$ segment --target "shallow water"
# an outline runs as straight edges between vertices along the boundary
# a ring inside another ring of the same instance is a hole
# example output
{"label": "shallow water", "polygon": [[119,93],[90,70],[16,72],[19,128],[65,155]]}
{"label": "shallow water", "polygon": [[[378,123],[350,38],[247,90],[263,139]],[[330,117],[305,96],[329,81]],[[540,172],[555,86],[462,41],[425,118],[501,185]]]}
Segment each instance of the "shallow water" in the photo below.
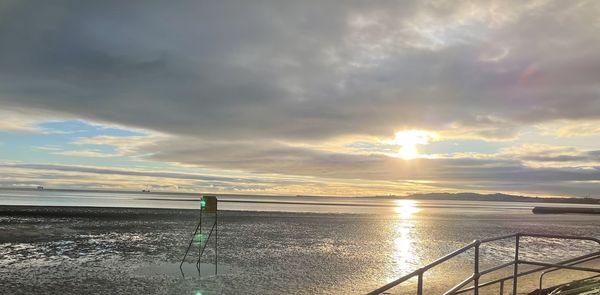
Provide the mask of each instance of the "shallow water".
{"label": "shallow water", "polygon": [[[529,214],[532,208],[537,205],[564,207],[587,207],[600,208],[600,205],[516,202],[474,201],[446,200],[398,200],[382,198],[288,196],[254,196],[232,195],[219,195],[219,210],[300,212],[323,213],[365,213],[378,214],[385,213],[402,214],[429,213],[482,214],[502,212],[508,214]],[[150,208],[198,209],[200,195],[168,193],[138,193],[134,192],[126,193],[37,190],[22,190],[0,189],[0,205],[68,206],[119,207]]]}
{"label": "shallow water", "polygon": [[[194,294],[199,291],[203,294],[355,294],[364,293],[477,239],[519,232],[528,232],[599,236],[600,216],[588,215],[533,215],[523,204],[505,204],[498,209],[490,205],[474,208],[458,203],[435,207],[419,206],[417,202],[397,203],[395,207],[370,207],[361,214],[234,211],[222,212],[219,218],[219,274],[215,277],[212,273],[214,254],[211,243],[207,248],[202,278],[192,272],[184,278],[173,268],[180,260],[196,225],[197,213],[188,209],[156,213],[152,209],[138,211],[149,213],[144,215],[122,209],[113,209],[111,218],[91,217],[47,217],[25,216],[0,217],[0,283],[8,293],[31,293],[43,290],[72,293],[97,293]],[[581,254],[598,247],[588,242],[542,241],[524,238],[521,254],[525,259],[554,261]],[[437,294],[468,276],[473,269],[471,252],[443,264],[425,276],[426,294]],[[513,259],[514,240],[481,246],[482,269]],[[411,294],[415,281],[411,281],[393,290],[393,294]],[[520,283],[522,292],[532,290],[535,278],[526,278]],[[553,281],[570,279],[564,272],[548,278]],[[493,289],[485,289],[479,294],[489,294]]]}

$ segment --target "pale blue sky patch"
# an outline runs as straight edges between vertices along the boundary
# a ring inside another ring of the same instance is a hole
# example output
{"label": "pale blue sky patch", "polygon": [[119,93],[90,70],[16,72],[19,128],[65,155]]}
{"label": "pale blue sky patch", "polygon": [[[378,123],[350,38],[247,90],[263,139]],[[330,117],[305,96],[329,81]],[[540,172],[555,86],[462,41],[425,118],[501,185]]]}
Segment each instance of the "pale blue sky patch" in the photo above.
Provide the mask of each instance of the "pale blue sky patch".
{"label": "pale blue sky patch", "polygon": [[33,161],[40,163],[78,164],[105,165],[110,166],[129,165],[133,161],[139,161],[139,159],[131,159],[120,154],[117,146],[106,144],[82,144],[78,142],[83,138],[91,138],[102,136],[120,137],[124,138],[146,136],[146,134],[140,131],[88,122],[81,120],[65,120],[63,121],[52,121],[39,123],[37,126],[41,132],[0,132],[0,138],[11,144],[0,145],[0,160],[14,160],[26,162]]}
{"label": "pale blue sky patch", "polygon": [[43,130],[47,134],[73,134],[78,137],[90,137],[102,135],[109,136],[140,136],[145,134],[141,132],[124,128],[120,128],[87,122],[82,120],[66,120],[64,121],[58,121],[46,122],[38,124],[38,127]]}

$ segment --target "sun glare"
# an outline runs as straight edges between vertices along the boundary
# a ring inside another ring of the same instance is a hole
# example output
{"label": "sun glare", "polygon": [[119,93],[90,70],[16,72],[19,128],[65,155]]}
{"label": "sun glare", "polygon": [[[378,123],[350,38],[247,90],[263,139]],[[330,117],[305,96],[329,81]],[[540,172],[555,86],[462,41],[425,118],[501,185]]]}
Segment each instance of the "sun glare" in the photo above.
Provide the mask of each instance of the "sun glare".
{"label": "sun glare", "polygon": [[416,158],[418,156],[418,152],[415,144],[404,144],[398,153],[399,156],[404,159],[409,160]]}
{"label": "sun glare", "polygon": [[412,215],[420,211],[421,211],[421,209],[417,207],[417,205],[416,201],[412,200],[396,200],[395,203],[394,211],[403,219],[410,219]]}
{"label": "sun glare", "polygon": [[404,131],[396,132],[394,140],[388,141],[388,143],[401,146],[401,147],[397,154],[393,155],[407,160],[415,159],[419,157],[419,153],[416,145],[422,145],[427,144],[433,139],[438,138],[436,134],[431,132],[418,130],[408,130]]}

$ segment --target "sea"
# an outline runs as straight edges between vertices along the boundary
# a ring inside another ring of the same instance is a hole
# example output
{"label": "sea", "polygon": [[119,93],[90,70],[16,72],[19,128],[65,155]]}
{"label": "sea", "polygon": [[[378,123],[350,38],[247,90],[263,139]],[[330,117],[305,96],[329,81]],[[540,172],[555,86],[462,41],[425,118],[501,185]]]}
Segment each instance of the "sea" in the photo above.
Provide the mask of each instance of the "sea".
{"label": "sea", "polygon": [[[11,263],[11,267],[29,272],[49,263],[64,273],[70,273],[65,264],[84,271],[97,254],[102,258],[97,267],[115,280],[149,278],[147,284],[164,284],[159,293],[186,294],[363,294],[394,280],[475,240],[517,233],[527,233],[600,237],[600,215],[564,214],[532,214],[533,206],[584,207],[600,207],[596,205],[479,201],[439,200],[432,201],[388,198],[353,197],[267,196],[219,195],[219,250],[205,261],[204,276],[197,274],[191,264],[185,262],[182,275],[175,266],[175,261],[183,252],[197,222],[190,219],[169,219],[164,227],[143,225],[144,230],[108,230],[94,234],[95,245],[75,239],[82,227],[67,223],[53,223],[52,227],[67,227],[70,236],[43,244],[47,251],[39,251],[41,245],[34,242],[0,243],[0,254],[6,257],[21,255]],[[186,194],[80,191],[16,190],[0,189],[0,205],[110,207],[129,208],[198,209],[201,195]],[[519,250],[521,259],[546,262],[556,262],[600,250],[600,245],[589,241],[532,238],[522,238]],[[441,294],[473,273],[475,253],[471,250],[452,259],[425,273],[424,284],[425,294]],[[479,269],[482,270],[514,260],[515,238],[482,244],[479,255]],[[591,274],[573,271],[556,271],[545,276],[545,286],[585,277]],[[539,284],[539,273],[519,279],[519,293],[526,294]],[[388,294],[415,294],[416,279],[412,279],[390,290]],[[162,245],[150,252],[147,248],[118,250],[133,239],[141,244]],[[482,277],[482,281],[497,279],[512,273],[512,266]],[[481,290],[479,294],[498,294],[501,284],[494,284]],[[127,261],[127,270],[118,270],[108,261]],[[217,275],[211,274],[215,256],[219,258]],[[17,280],[8,272],[0,272],[0,279]],[[56,249],[77,253],[72,255],[55,255]],[[508,295],[513,281],[507,280],[503,288]],[[0,220],[6,229],[13,220]],[[596,260],[584,265],[597,266]],[[521,270],[533,269],[533,266],[523,266]],[[172,256],[165,254],[167,250],[176,253]]]}

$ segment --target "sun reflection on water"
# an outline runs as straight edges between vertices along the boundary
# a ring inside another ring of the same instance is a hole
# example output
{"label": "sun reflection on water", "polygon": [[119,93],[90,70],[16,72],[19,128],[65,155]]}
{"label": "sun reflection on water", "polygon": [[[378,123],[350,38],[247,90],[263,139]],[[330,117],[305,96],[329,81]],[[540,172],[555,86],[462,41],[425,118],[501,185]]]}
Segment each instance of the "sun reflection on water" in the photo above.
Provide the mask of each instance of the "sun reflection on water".
{"label": "sun reflection on water", "polygon": [[422,210],[416,206],[416,201],[412,200],[395,200],[396,207],[393,209],[399,218],[394,221],[393,232],[394,236],[393,241],[392,257],[394,266],[394,271],[393,278],[390,278],[390,281],[404,274],[408,273],[418,267],[419,259],[415,249],[415,243],[413,230],[417,221],[415,220],[413,215]]}
{"label": "sun reflection on water", "polygon": [[412,271],[413,253],[414,251],[412,243],[411,234],[411,226],[404,224],[398,224],[396,227],[396,236],[394,240],[394,250],[393,254],[394,262],[396,266],[396,271],[399,273],[406,273]]}
{"label": "sun reflection on water", "polygon": [[417,202],[413,200],[394,200],[395,206],[394,210],[398,215],[401,219],[406,220],[411,218],[413,214],[417,213],[422,210],[416,206]]}

